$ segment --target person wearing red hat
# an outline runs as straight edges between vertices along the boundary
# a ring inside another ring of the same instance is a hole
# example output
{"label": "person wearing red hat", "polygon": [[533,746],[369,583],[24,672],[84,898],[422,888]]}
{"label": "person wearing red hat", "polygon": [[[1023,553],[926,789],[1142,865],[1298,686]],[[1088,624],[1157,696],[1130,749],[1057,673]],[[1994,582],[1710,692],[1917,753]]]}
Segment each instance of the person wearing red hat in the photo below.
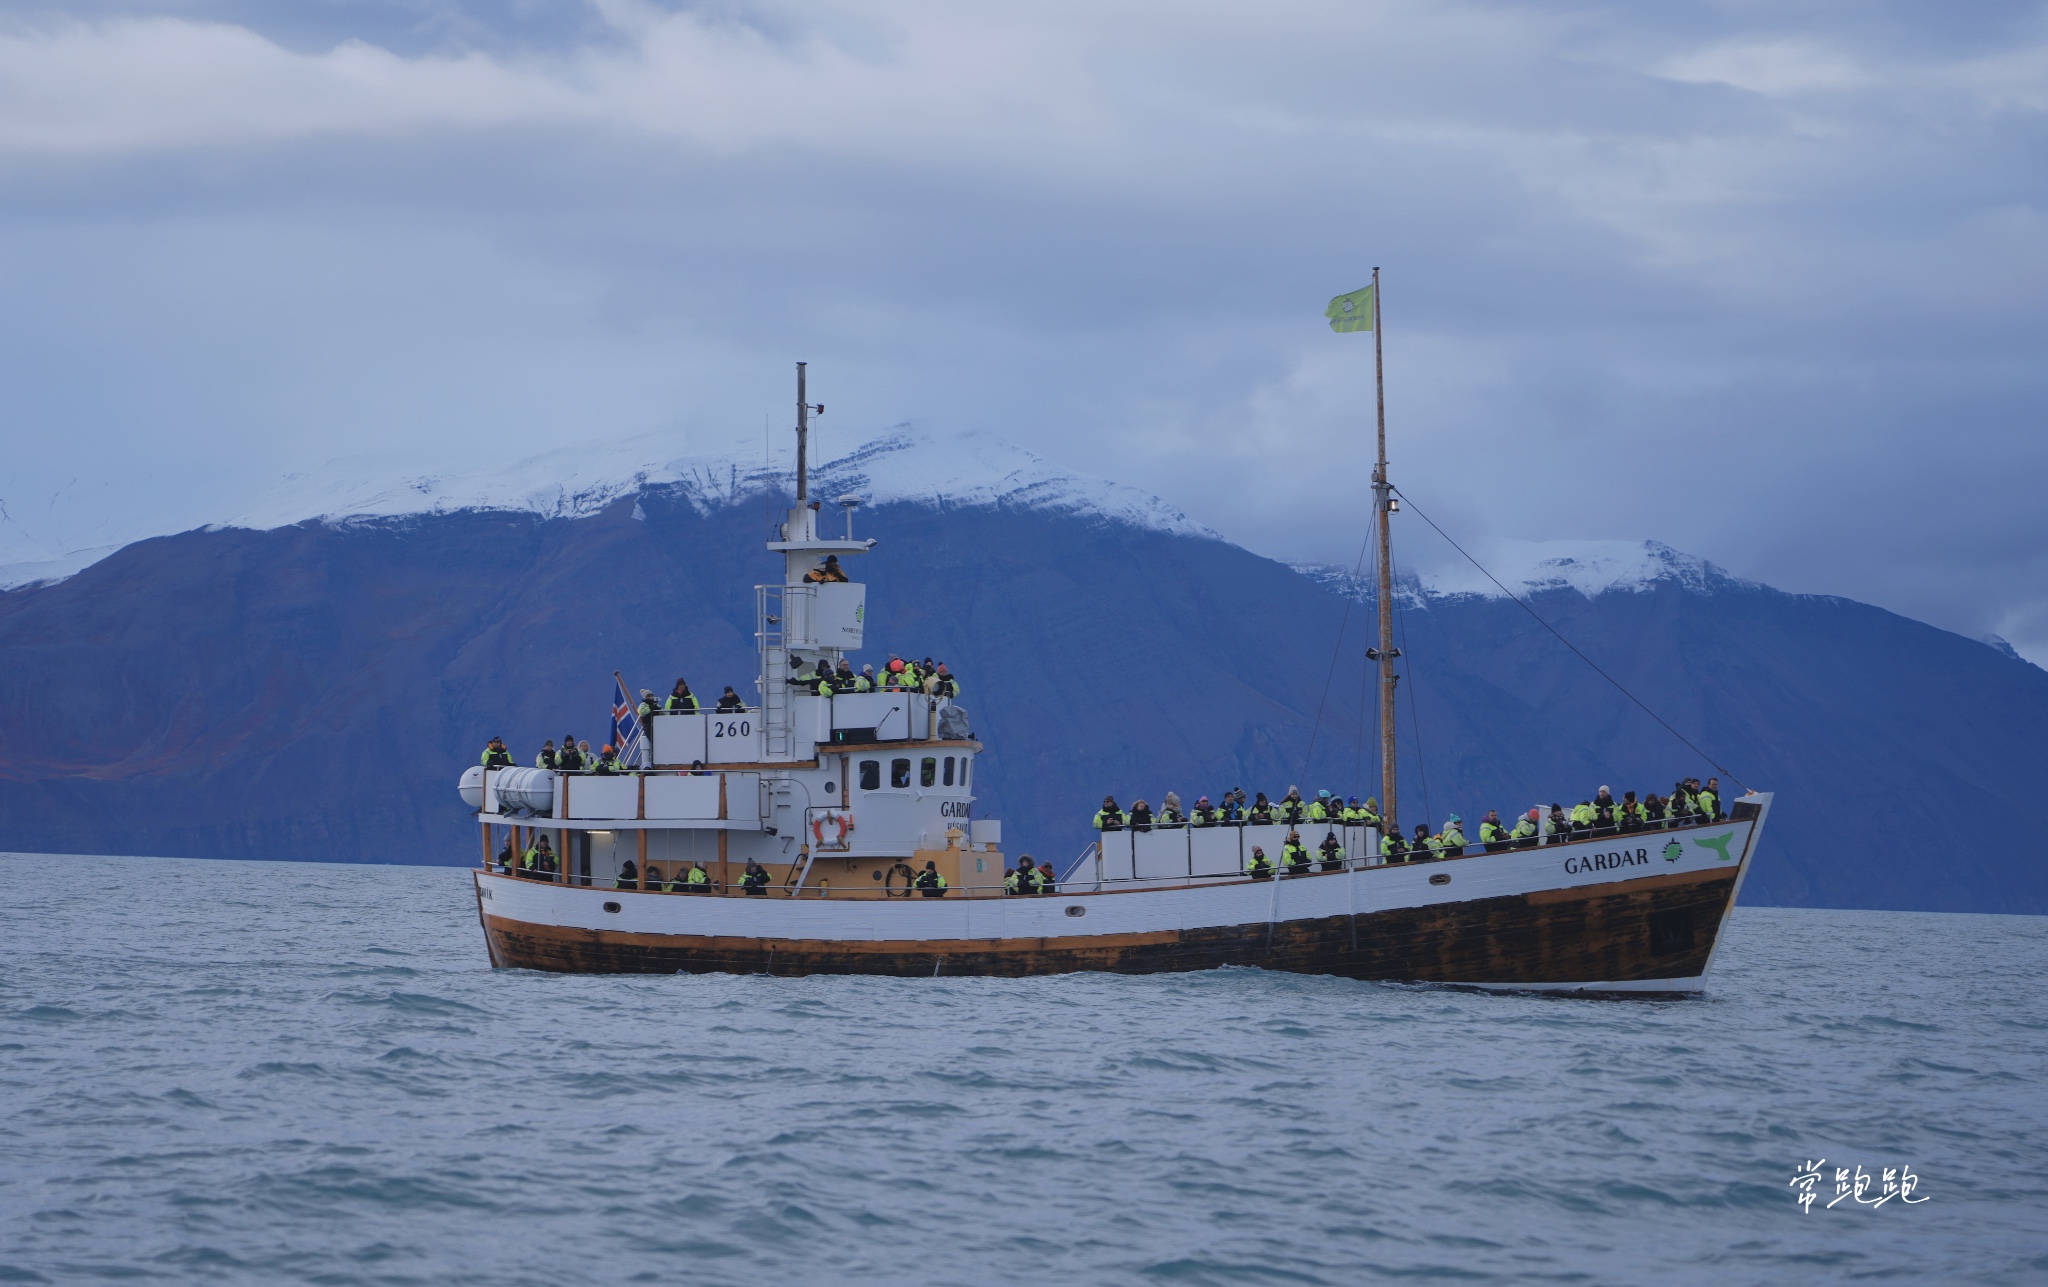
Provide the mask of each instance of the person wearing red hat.
{"label": "person wearing red hat", "polygon": [[1540,814],[1538,809],[1533,808],[1519,818],[1516,825],[1510,834],[1510,838],[1515,847],[1522,848],[1535,847],[1540,831]]}

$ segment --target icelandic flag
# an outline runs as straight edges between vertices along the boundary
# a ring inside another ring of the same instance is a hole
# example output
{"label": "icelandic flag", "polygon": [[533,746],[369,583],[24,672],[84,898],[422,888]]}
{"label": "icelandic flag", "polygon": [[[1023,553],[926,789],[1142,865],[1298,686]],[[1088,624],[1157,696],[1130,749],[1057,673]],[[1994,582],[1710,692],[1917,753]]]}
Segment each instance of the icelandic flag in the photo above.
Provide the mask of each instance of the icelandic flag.
{"label": "icelandic flag", "polygon": [[637,715],[635,706],[629,699],[626,688],[618,672],[614,672],[615,692],[612,710],[612,744],[616,750],[619,763],[625,767],[644,768],[649,766],[646,743]]}

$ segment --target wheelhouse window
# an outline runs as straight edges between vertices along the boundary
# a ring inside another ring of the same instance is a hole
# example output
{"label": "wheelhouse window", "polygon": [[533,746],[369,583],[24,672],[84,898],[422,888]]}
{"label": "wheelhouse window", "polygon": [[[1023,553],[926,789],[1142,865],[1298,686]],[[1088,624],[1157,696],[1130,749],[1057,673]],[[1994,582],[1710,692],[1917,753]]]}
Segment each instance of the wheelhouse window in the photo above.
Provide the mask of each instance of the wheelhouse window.
{"label": "wheelhouse window", "polygon": [[931,787],[936,784],[937,776],[937,761],[935,757],[923,757],[920,766],[919,782],[922,787]]}
{"label": "wheelhouse window", "polygon": [[891,761],[891,786],[895,788],[906,788],[910,786],[911,762],[908,758],[898,758]]}
{"label": "wheelhouse window", "polygon": [[961,786],[966,787],[970,784],[971,776],[970,770],[971,766],[971,757],[961,756]]}
{"label": "wheelhouse window", "polygon": [[955,756],[944,757],[942,779],[943,785],[950,786],[954,785],[955,779]]}
{"label": "wheelhouse window", "polygon": [[862,790],[871,791],[880,789],[880,762],[875,760],[864,760],[859,763],[859,783]]}

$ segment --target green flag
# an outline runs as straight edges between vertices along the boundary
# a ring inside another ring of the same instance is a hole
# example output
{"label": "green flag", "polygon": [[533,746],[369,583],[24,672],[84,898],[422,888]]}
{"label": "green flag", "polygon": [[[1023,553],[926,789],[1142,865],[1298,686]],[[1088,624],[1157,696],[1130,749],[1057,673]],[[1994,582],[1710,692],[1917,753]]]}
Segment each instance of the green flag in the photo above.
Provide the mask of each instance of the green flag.
{"label": "green flag", "polygon": [[1374,288],[1369,285],[1360,290],[1333,298],[1326,310],[1332,332],[1372,331],[1374,327]]}

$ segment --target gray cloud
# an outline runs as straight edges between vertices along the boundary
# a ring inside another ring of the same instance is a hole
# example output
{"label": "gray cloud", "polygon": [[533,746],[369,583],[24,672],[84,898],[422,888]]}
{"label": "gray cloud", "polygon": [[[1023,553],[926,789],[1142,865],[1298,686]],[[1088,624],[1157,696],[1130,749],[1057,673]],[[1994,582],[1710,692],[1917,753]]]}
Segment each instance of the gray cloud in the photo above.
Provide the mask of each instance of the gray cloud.
{"label": "gray cloud", "polygon": [[[838,434],[904,421],[992,429],[1069,464],[1150,486],[1233,538],[1284,558],[1349,561],[1370,416],[1370,340],[1323,330],[1321,303],[1386,265],[1390,418],[1398,481],[1478,550],[1498,540],[1658,538],[1786,588],[1851,594],[1973,634],[1996,630],[2048,662],[2048,518],[2032,491],[2047,464],[2048,225],[2042,198],[2048,40],[2040,6],[1684,6],[1627,11],[1493,4],[866,6],[417,4],[17,6],[0,26],[1,422],[10,457],[0,554],[17,558],[119,538],[123,524],[217,519],[278,473],[342,454],[406,450],[438,463],[676,425],[719,437],[784,419],[788,360],[812,360]],[[1403,545],[1418,565],[1454,557],[1419,529]]]}

